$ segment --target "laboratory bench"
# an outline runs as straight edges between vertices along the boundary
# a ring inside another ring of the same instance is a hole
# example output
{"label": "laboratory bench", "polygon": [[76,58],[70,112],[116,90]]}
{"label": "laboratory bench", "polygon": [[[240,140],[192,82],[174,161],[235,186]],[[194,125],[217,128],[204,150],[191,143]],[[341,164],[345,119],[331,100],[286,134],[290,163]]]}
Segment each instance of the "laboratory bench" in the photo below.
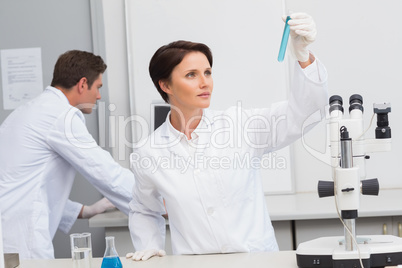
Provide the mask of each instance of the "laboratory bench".
{"label": "laboratory bench", "polygon": [[[167,267],[182,268],[186,268],[190,267],[195,268],[202,268],[206,267],[213,268],[217,268],[228,267],[232,268],[257,267],[276,267],[297,268],[295,252],[293,251],[282,251],[278,252],[250,253],[223,254],[203,255],[183,255],[179,256],[169,255],[162,257],[154,257],[146,261],[138,262],[133,261],[124,257],[120,257],[123,267],[154,268]],[[72,268],[72,259],[55,259],[53,260],[22,260],[19,268],[35,268],[39,267],[44,268]],[[91,265],[94,268],[101,267],[102,258],[93,258]]]}
{"label": "laboratory bench", "polygon": [[[270,216],[274,227],[280,250],[295,250],[298,244],[313,239],[324,236],[334,236],[343,235],[344,230],[336,211],[335,201],[334,197],[319,198],[317,192],[300,193],[277,195],[266,195],[266,201]],[[359,217],[356,221],[356,235],[364,234],[368,235],[383,234],[389,234],[402,236],[402,188],[398,189],[380,189],[379,196],[360,196],[360,202]],[[89,219],[89,227],[104,227],[106,235],[110,235],[115,236],[117,250],[121,255],[134,250],[132,245],[128,227],[128,217],[118,210],[101,213]],[[166,248],[167,254],[171,253],[170,244],[170,235],[168,221],[167,222]]]}

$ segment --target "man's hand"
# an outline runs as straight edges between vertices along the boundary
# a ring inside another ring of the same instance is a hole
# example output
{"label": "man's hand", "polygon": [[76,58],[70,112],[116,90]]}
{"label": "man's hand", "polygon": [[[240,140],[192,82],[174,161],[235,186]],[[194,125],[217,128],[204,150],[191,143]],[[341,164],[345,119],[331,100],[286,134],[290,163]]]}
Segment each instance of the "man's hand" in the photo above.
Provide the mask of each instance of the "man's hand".
{"label": "man's hand", "polygon": [[78,217],[79,218],[86,218],[84,219],[90,218],[93,216],[97,215],[97,214],[105,212],[106,210],[115,208],[115,207],[108,199],[104,198],[101,199],[95,203],[89,206],[84,205]]}

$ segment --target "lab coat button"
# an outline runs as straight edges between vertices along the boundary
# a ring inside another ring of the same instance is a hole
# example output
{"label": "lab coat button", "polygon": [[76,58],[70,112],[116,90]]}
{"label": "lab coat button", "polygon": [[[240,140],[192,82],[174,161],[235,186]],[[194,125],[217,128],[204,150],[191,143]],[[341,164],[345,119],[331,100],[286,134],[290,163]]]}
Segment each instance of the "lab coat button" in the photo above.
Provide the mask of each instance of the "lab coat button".
{"label": "lab coat button", "polygon": [[212,208],[208,208],[207,211],[207,213],[210,217],[214,212],[215,210]]}

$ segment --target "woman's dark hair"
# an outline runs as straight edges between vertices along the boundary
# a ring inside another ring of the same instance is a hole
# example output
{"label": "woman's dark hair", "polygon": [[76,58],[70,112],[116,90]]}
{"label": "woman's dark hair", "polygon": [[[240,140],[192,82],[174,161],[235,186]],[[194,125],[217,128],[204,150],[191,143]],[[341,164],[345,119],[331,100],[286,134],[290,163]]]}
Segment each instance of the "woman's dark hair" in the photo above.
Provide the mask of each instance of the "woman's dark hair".
{"label": "woman's dark hair", "polygon": [[87,79],[88,87],[90,88],[95,80],[99,77],[98,76],[106,70],[107,66],[101,57],[88,52],[76,50],[70,50],[59,56],[54,68],[53,77],[51,84],[51,86],[59,86],[65,89],[69,89],[78,83],[80,79],[84,77]]}
{"label": "woman's dark hair", "polygon": [[158,49],[153,56],[150,61],[149,68],[149,72],[152,80],[155,86],[165,102],[167,103],[169,102],[168,95],[161,89],[159,85],[159,81],[162,80],[171,81],[171,74],[173,70],[183,59],[188,53],[193,52],[200,52],[204,54],[207,58],[211,67],[213,63],[213,59],[211,51],[207,45],[201,43],[197,43],[188,41],[179,40],[163,46]]}

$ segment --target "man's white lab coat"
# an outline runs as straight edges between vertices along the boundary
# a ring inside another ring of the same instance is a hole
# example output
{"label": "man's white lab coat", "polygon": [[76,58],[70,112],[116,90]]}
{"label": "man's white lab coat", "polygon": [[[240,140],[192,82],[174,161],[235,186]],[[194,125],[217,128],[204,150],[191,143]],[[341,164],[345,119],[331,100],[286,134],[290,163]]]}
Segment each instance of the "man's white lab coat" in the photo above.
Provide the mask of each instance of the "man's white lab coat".
{"label": "man's white lab coat", "polygon": [[37,258],[54,258],[52,240],[58,227],[67,233],[75,221],[83,205],[68,200],[76,172],[78,171],[119,209],[128,214],[132,188],[134,184],[134,174],[116,163],[108,152],[100,148],[87,129],[82,112],[71,106],[63,93],[56,88],[48,87],[41,95],[26,104],[19,107],[4,121],[0,128],[0,206],[2,217],[4,252],[19,253],[20,259]]}

